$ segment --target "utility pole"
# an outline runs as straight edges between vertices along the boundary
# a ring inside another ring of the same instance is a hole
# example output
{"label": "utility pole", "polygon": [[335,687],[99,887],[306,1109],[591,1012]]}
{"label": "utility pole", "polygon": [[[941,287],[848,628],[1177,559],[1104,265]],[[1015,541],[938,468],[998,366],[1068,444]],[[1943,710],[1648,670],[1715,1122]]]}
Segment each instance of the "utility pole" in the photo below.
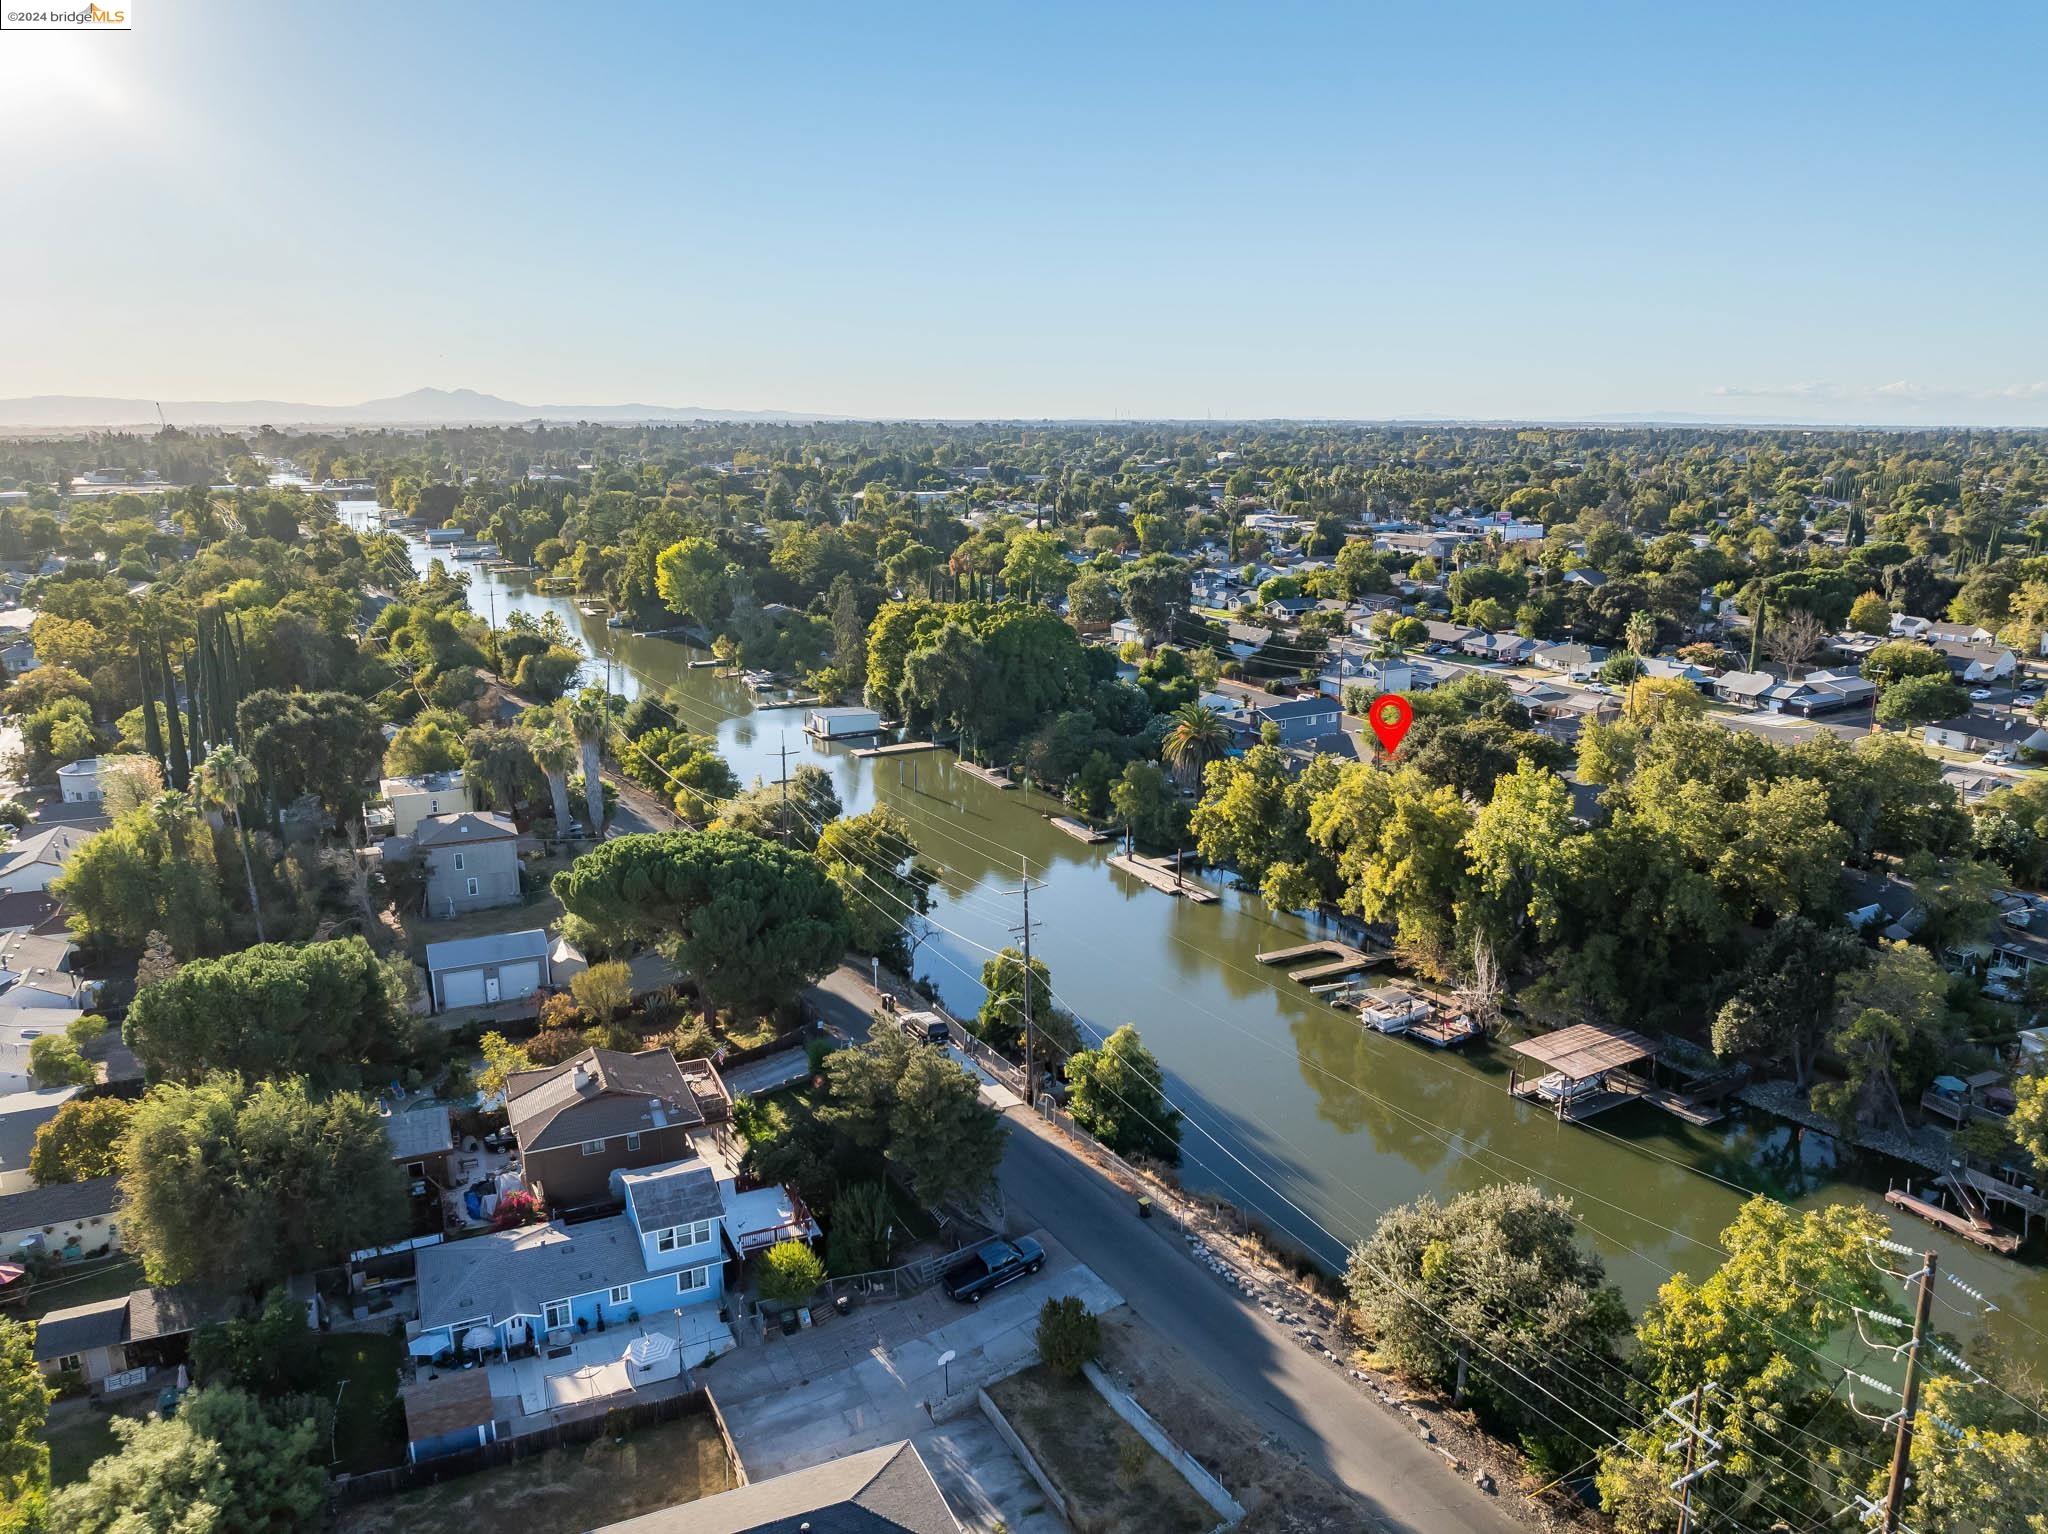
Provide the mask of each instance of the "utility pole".
{"label": "utility pole", "polygon": [[1020,855],[1021,884],[1018,890],[1004,893],[1020,893],[1023,902],[1021,926],[1009,929],[1021,939],[1023,970],[1024,1049],[1025,1059],[1024,1079],[1026,1104],[1035,1111],[1037,1099],[1036,1083],[1034,977],[1032,962],[1032,943],[1034,928],[1029,909],[1029,898],[1034,888],[1044,888],[1043,884],[1034,882],[1029,873],[1028,859]]}
{"label": "utility pole", "polygon": [[1682,1397],[1664,1407],[1664,1415],[1677,1422],[1687,1435],[1683,1474],[1668,1488],[1680,1494],[1677,1534],[1690,1534],[1693,1527],[1691,1509],[1693,1484],[1719,1466],[1718,1458],[1698,1464],[1698,1449],[1703,1442],[1710,1449],[1718,1451],[1719,1441],[1699,1427],[1705,1395],[1715,1389],[1715,1381],[1704,1381],[1690,1392],[1690,1420],[1679,1418],[1679,1408],[1686,1404],[1688,1397]]}
{"label": "utility pole", "polygon": [[1923,1266],[1919,1273],[1912,1339],[1906,1351],[1906,1370],[1902,1393],[1902,1405],[1884,1506],[1882,1528],[1885,1534],[1894,1534],[1899,1527],[1899,1516],[1906,1486],[1908,1462],[1917,1408],[1920,1352],[1927,1328],[1936,1273],[1937,1255],[1932,1249],[1923,1253]]}
{"label": "utility pole", "polygon": [[786,730],[780,735],[779,754],[781,770],[779,781],[782,789],[780,818],[782,839],[786,846],[789,841],[789,775],[787,763],[787,751]]}

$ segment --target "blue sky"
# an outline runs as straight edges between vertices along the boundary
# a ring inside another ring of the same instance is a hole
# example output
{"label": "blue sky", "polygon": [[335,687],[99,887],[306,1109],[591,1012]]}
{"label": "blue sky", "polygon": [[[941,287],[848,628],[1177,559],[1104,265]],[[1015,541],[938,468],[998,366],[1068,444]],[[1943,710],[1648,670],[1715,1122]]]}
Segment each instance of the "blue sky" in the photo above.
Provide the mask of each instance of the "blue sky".
{"label": "blue sky", "polygon": [[642,402],[859,414],[1573,417],[1631,412],[1823,420],[2048,424],[2048,142],[2036,76],[2048,20],[2037,8],[1892,6],[1264,5],[557,6],[134,0],[131,33],[0,35],[0,128],[10,229],[1,247],[0,392],[348,401],[433,385],[476,388],[531,403]]}

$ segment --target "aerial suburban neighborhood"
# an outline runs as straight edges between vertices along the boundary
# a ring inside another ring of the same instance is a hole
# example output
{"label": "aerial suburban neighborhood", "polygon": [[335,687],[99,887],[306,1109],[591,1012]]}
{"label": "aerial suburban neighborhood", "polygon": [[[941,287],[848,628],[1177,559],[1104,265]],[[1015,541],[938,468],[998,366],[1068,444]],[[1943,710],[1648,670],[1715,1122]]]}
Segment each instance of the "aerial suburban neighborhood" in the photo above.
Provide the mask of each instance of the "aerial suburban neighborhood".
{"label": "aerial suburban neighborhood", "polygon": [[12,7],[0,20],[15,275],[0,362],[0,1534],[1820,1534],[2048,1534],[2048,437],[2038,65],[2048,20],[1915,9],[1156,8],[503,8]]}

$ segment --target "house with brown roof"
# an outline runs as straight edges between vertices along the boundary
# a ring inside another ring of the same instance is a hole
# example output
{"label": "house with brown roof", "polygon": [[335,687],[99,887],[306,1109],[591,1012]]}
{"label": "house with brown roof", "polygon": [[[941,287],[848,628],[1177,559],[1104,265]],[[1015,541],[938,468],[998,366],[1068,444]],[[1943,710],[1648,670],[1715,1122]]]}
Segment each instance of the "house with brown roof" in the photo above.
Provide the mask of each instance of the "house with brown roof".
{"label": "house with brown roof", "polygon": [[[689,1131],[708,1122],[683,1066],[664,1048],[632,1053],[592,1048],[554,1066],[511,1074],[506,1084],[508,1122],[521,1151],[528,1188],[556,1209],[571,1209],[611,1200],[612,1173],[682,1160],[693,1154]],[[691,1061],[698,1080],[709,1085],[718,1079],[709,1062]]]}

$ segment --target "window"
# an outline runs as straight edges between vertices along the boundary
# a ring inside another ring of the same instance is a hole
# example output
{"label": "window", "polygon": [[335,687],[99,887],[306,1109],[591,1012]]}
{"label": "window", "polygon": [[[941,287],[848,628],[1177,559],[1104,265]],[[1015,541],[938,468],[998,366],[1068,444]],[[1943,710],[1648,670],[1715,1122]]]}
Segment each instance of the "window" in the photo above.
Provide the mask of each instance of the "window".
{"label": "window", "polygon": [[465,867],[465,854],[459,851],[453,854],[453,868],[457,871],[462,871]]}
{"label": "window", "polygon": [[586,1156],[592,1156],[600,1154],[604,1151],[607,1140],[600,1138],[583,1142],[581,1146],[581,1153]]}
{"label": "window", "polygon": [[678,1295],[685,1295],[708,1288],[711,1268],[707,1266],[680,1271],[675,1277]]}
{"label": "window", "polygon": [[547,1302],[544,1307],[543,1318],[545,1329],[551,1331],[566,1328],[571,1324],[572,1315],[569,1301],[564,1299]]}
{"label": "window", "polygon": [[631,1297],[631,1286],[614,1286],[609,1289],[608,1296],[608,1303],[615,1305],[625,1305],[630,1303]]}
{"label": "window", "polygon": [[689,1224],[666,1228],[655,1232],[657,1250],[663,1252],[686,1249],[707,1243],[711,1239],[714,1222],[707,1219]]}
{"label": "window", "polygon": [[406,1173],[408,1177],[416,1180],[425,1178],[425,1161],[415,1161],[407,1164]]}
{"label": "window", "polygon": [[80,1354],[63,1355],[58,1361],[60,1372],[73,1372],[82,1371],[82,1360]]}
{"label": "window", "polygon": [[479,889],[478,878],[471,877],[466,880],[466,894],[470,896],[477,896]]}
{"label": "window", "polygon": [[641,1137],[638,1132],[629,1132],[626,1138],[626,1146],[629,1151],[639,1150]]}

